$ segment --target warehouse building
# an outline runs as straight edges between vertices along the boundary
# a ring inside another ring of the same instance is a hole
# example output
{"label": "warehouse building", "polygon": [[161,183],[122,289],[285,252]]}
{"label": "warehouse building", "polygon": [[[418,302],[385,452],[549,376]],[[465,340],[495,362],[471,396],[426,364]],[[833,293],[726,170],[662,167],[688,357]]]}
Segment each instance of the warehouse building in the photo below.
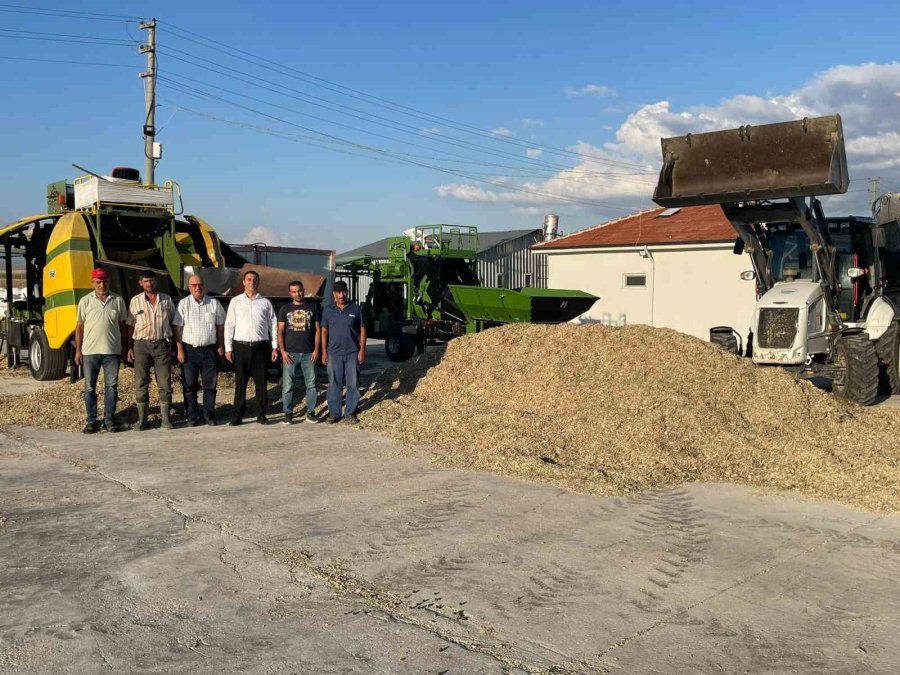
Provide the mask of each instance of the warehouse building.
{"label": "warehouse building", "polygon": [[[531,229],[496,231],[478,231],[479,241],[477,260],[477,269],[479,280],[483,286],[500,288],[547,287],[547,261],[545,256],[533,254],[531,247],[542,240],[542,230],[538,228]],[[342,261],[367,256],[378,262],[387,261],[388,237],[342,253],[338,257],[338,265]],[[365,298],[368,287],[366,279],[360,279],[359,296],[360,300]]]}
{"label": "warehouse building", "polygon": [[576,321],[599,322],[609,325],[643,324],[674,329],[707,340],[710,327],[725,325],[735,327],[746,341],[756,300],[755,281],[741,279],[739,274],[752,268],[748,256],[732,253],[736,234],[718,205],[644,211],[535,245],[532,251],[547,257],[549,287],[583,290],[601,297],[592,309]]}

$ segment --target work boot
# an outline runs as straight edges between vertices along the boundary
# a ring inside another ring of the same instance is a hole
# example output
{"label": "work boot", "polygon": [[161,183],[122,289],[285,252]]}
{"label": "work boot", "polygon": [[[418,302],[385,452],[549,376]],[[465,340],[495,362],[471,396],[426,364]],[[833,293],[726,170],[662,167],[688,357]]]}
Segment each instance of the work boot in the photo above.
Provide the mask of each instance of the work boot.
{"label": "work boot", "polygon": [[161,411],[160,413],[161,417],[161,425],[163,429],[171,430],[173,427],[170,416],[170,404],[163,403],[160,407]]}
{"label": "work boot", "polygon": [[147,423],[148,404],[144,403],[137,403],[137,411],[138,417],[137,422],[135,429],[139,431],[143,431],[148,428]]}

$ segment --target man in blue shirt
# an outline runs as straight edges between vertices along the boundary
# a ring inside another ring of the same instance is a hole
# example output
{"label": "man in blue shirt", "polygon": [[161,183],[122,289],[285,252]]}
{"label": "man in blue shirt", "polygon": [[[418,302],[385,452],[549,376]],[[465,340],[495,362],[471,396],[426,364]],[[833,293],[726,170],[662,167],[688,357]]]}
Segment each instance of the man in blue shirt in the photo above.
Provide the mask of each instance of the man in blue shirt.
{"label": "man in blue shirt", "polygon": [[[358,379],[359,367],[365,360],[366,342],[366,330],[362,318],[362,311],[358,304],[349,302],[347,284],[343,281],[336,281],[333,288],[334,304],[326,307],[323,312],[321,320],[322,344],[322,361],[327,367],[329,382],[327,397],[329,411],[328,424],[342,420],[355,424],[359,422],[356,412],[359,401]],[[342,411],[343,390],[346,386],[346,404]]]}

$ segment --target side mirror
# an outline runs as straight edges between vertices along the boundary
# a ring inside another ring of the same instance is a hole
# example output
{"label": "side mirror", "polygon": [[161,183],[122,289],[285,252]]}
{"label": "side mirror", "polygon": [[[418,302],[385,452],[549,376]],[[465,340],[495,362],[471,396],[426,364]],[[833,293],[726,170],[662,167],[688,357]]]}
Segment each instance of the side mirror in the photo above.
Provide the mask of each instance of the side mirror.
{"label": "side mirror", "polygon": [[866,269],[857,267],[852,267],[847,270],[847,274],[850,279],[857,279],[862,277],[866,275]]}
{"label": "side mirror", "polygon": [[873,247],[878,248],[884,248],[886,245],[886,240],[885,231],[883,227],[874,227],[872,230]]}
{"label": "side mirror", "polygon": [[740,278],[745,281],[751,281],[756,279],[756,274],[754,270],[749,270],[741,273]]}
{"label": "side mirror", "polygon": [[734,255],[740,255],[744,252],[745,244],[744,240],[740,237],[735,239],[733,250]]}

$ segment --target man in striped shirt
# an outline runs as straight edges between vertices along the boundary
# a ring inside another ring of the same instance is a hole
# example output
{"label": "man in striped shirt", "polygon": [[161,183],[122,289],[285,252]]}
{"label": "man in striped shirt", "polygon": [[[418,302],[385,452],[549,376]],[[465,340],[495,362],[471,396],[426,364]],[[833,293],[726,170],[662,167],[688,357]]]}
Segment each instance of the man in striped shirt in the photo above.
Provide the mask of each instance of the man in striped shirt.
{"label": "man in striped shirt", "polygon": [[224,329],[225,356],[227,361],[234,364],[235,377],[234,407],[229,425],[236,426],[242,423],[246,405],[246,386],[249,379],[253,380],[256,393],[257,423],[268,424],[266,414],[268,403],[266,384],[266,371],[270,362],[275,363],[279,357],[277,337],[277,318],[271,302],[258,293],[259,274],[249,269],[243,276],[244,292],[231,300],[228,306]]}
{"label": "man in striped shirt", "polygon": [[147,269],[140,273],[139,284],[144,291],[131,299],[128,319],[130,347],[127,357],[134,362],[135,378],[135,393],[138,415],[137,431],[147,430],[147,416],[149,404],[149,387],[151,366],[155,372],[159,393],[161,416],[161,426],[165,429],[172,429],[170,414],[172,389],[170,376],[172,323],[176,309],[170,296],[158,291],[155,271]]}
{"label": "man in striped shirt", "polygon": [[[175,333],[178,360],[182,365],[182,377],[186,416],[190,426],[199,426],[205,423],[211,426],[216,425],[215,412],[216,390],[220,358],[224,357],[224,331],[225,313],[219,301],[206,295],[204,282],[200,276],[194,275],[188,281],[190,295],[179,302],[173,322]],[[203,396],[202,413],[198,406],[198,381],[202,381]]]}

